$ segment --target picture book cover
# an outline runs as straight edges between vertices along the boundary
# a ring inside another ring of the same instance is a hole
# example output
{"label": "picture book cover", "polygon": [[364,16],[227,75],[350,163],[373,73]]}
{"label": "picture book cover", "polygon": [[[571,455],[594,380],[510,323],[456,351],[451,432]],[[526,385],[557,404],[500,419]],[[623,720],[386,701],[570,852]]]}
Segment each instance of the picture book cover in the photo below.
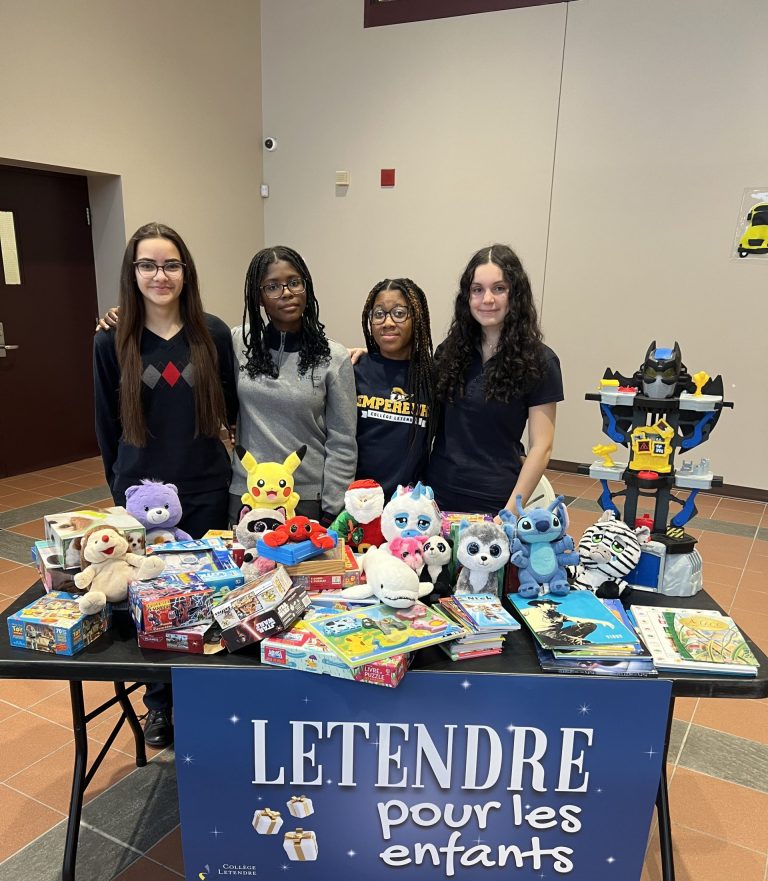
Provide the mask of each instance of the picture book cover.
{"label": "picture book cover", "polygon": [[466,613],[460,616],[461,620],[466,620],[474,630],[482,631],[495,630],[503,632],[507,632],[519,629],[520,625],[502,606],[496,594],[483,593],[479,594],[463,594],[441,599],[441,607],[445,608],[450,615],[452,610]]}
{"label": "picture book cover", "polygon": [[467,628],[449,619],[439,610],[417,602],[411,608],[397,609],[381,604],[350,610],[320,621],[308,621],[307,626],[347,664],[353,667],[463,636],[469,632]]}
{"label": "picture book cover", "polygon": [[702,610],[665,611],[664,615],[670,635],[682,657],[696,662],[737,664],[757,668],[758,663],[735,622],[729,617]]}
{"label": "picture book cover", "polygon": [[[662,607],[633,606],[631,611],[643,640],[652,654],[655,666],[660,670],[674,672],[687,672],[703,674],[755,676],[757,671],[757,666],[743,663],[717,662],[701,660],[695,662],[682,654],[672,634],[672,625],[667,621],[666,614],[671,611]],[[707,610],[704,615],[717,617],[717,613]],[[693,610],[687,610],[689,615]]]}
{"label": "picture book cover", "polygon": [[545,648],[563,650],[587,646],[608,645],[630,645],[636,642],[636,637],[590,590],[572,591],[568,595],[555,597],[546,595],[531,599],[525,599],[516,594],[509,594],[509,599],[537,640]]}

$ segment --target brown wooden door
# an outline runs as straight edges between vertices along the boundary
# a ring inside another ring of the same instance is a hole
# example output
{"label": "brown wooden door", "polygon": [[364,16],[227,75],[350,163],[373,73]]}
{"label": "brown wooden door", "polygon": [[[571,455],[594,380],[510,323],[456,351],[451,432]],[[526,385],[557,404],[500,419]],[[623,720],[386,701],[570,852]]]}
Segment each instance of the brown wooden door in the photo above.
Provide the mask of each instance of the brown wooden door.
{"label": "brown wooden door", "polygon": [[0,255],[0,320],[6,345],[19,347],[0,351],[0,478],[80,459],[98,453],[94,428],[92,364],[92,341],[97,302],[86,177],[32,170],[0,165],[0,212],[11,212],[14,227],[21,284],[7,284],[8,269]]}

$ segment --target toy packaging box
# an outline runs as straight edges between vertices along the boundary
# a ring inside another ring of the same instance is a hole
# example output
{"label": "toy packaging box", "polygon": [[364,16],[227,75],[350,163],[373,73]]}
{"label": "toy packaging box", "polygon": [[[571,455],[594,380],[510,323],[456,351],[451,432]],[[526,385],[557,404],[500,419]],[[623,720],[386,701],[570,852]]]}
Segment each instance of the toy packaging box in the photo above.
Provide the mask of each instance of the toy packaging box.
{"label": "toy packaging box", "polygon": [[152,632],[177,629],[181,627],[212,622],[211,603],[213,589],[194,574],[179,573],[168,575],[162,575],[150,581],[133,581],[129,586],[129,607],[138,632]]}
{"label": "toy packaging box", "polygon": [[74,575],[80,571],[79,565],[64,569],[63,559],[56,549],[53,541],[37,540],[32,548],[32,557],[47,593],[53,590],[76,593],[78,592],[74,580]]}
{"label": "toy packaging box", "polygon": [[492,521],[493,517],[487,514],[457,512],[447,511],[443,511],[441,514],[441,533],[445,539],[450,539],[452,536],[452,528],[454,524],[458,525],[462,520],[466,520],[471,523],[475,522]]}
{"label": "toy packaging box", "polygon": [[232,652],[291,628],[302,616],[310,604],[309,595],[301,588],[292,588],[286,595],[278,600],[273,608],[251,614],[233,626],[222,630],[221,639],[223,644]]}
{"label": "toy packaging box", "polygon": [[209,530],[201,537],[204,539],[218,539],[222,540],[229,551],[236,566],[242,566],[245,551],[245,547],[235,540],[234,533],[232,530]]}
{"label": "toy packaging box", "polygon": [[266,573],[260,578],[247,582],[221,599],[214,602],[212,609],[213,616],[222,629],[232,627],[249,616],[272,609],[286,594],[292,587],[291,578],[281,565],[274,570]]}
{"label": "toy packaging box", "polygon": [[142,648],[165,651],[172,651],[207,655],[217,653],[225,649],[220,640],[221,636],[220,628],[215,624],[206,623],[178,629],[153,632],[138,632],[138,644]]}
{"label": "toy packaging box", "polygon": [[45,537],[48,541],[52,541],[57,552],[62,558],[64,567],[80,566],[80,540],[87,530],[95,526],[110,526],[121,530],[129,542],[131,551],[138,554],[144,554],[146,540],[145,527],[122,507],[116,506],[103,509],[87,509],[44,516]]}
{"label": "toy packaging box", "polygon": [[408,668],[409,655],[403,654],[370,663],[353,669],[345,663],[324,643],[314,634],[306,628],[305,622],[300,622],[289,631],[265,639],[261,645],[261,658],[263,664],[328,675],[344,679],[396,688]]}
{"label": "toy packaging box", "polygon": [[[360,569],[359,564],[352,550],[341,538],[338,547],[313,560],[295,566],[285,567],[291,577],[295,586],[302,586],[308,591],[338,590],[358,585],[364,582],[365,578]],[[333,559],[334,571],[318,570],[313,569],[314,565],[321,562],[326,557]]]}
{"label": "toy packaging box", "polygon": [[77,595],[53,590],[8,618],[10,646],[69,656],[76,654],[104,633],[109,628],[111,621],[110,606],[95,615],[85,615],[80,611]]}
{"label": "toy packaging box", "polygon": [[189,540],[152,545],[147,548],[147,555],[158,556],[165,564],[164,574],[193,573],[199,576],[202,581],[214,590],[214,601],[223,597],[237,587],[243,584],[245,580],[241,570],[236,565],[224,541],[220,538]]}

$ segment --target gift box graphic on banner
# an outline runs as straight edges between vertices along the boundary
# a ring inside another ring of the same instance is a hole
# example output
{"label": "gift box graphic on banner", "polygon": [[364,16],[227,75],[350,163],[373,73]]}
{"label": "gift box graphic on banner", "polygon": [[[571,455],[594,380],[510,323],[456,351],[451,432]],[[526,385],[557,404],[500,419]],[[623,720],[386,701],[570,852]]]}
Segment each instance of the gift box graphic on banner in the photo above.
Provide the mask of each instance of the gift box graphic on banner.
{"label": "gift box graphic on banner", "polygon": [[278,878],[291,869],[307,881],[356,876],[366,881],[501,877],[497,869],[519,881],[566,877],[574,881],[637,881],[640,877],[661,769],[671,682],[410,671],[397,690],[363,688],[356,682],[269,668],[224,670],[176,668],[173,675],[177,770],[186,878],[196,879],[205,866],[210,877]]}

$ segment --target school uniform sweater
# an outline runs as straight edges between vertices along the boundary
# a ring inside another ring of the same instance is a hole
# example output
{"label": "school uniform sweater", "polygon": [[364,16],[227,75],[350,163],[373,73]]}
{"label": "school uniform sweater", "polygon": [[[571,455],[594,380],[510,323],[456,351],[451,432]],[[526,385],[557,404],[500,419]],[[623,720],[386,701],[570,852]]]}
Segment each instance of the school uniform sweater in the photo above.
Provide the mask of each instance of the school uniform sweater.
{"label": "school uniform sweater", "polygon": [[[344,492],[354,478],[357,459],[355,389],[353,369],[346,348],[329,339],[331,360],[299,376],[299,335],[275,330],[270,323],[267,327],[266,338],[279,375],[275,378],[260,375],[251,380],[245,368],[247,362],[242,327],[233,328],[232,336],[237,367],[237,388],[240,410],[236,441],[259,461],[281,461],[302,445],[307,445],[307,452],[294,474],[295,490],[305,502],[319,501],[323,513],[334,516],[344,508]],[[246,473],[239,459],[235,454],[230,492],[241,496],[246,490]]]}
{"label": "school uniform sweater", "polygon": [[[148,434],[146,445],[139,448],[123,440],[119,410],[120,368],[115,347],[115,330],[95,334],[93,359],[94,373],[96,432],[107,481],[113,494],[122,495],[127,487],[137,483],[144,477],[177,484],[181,495],[226,490],[231,474],[229,455],[219,437],[196,436],[196,418],[194,392],[194,372],[190,360],[190,349],[184,329],[167,341],[145,328],[142,334],[140,348],[143,369],[141,394]],[[230,329],[216,316],[205,314],[205,321],[217,351],[219,371],[230,425],[238,418],[234,363]]]}

